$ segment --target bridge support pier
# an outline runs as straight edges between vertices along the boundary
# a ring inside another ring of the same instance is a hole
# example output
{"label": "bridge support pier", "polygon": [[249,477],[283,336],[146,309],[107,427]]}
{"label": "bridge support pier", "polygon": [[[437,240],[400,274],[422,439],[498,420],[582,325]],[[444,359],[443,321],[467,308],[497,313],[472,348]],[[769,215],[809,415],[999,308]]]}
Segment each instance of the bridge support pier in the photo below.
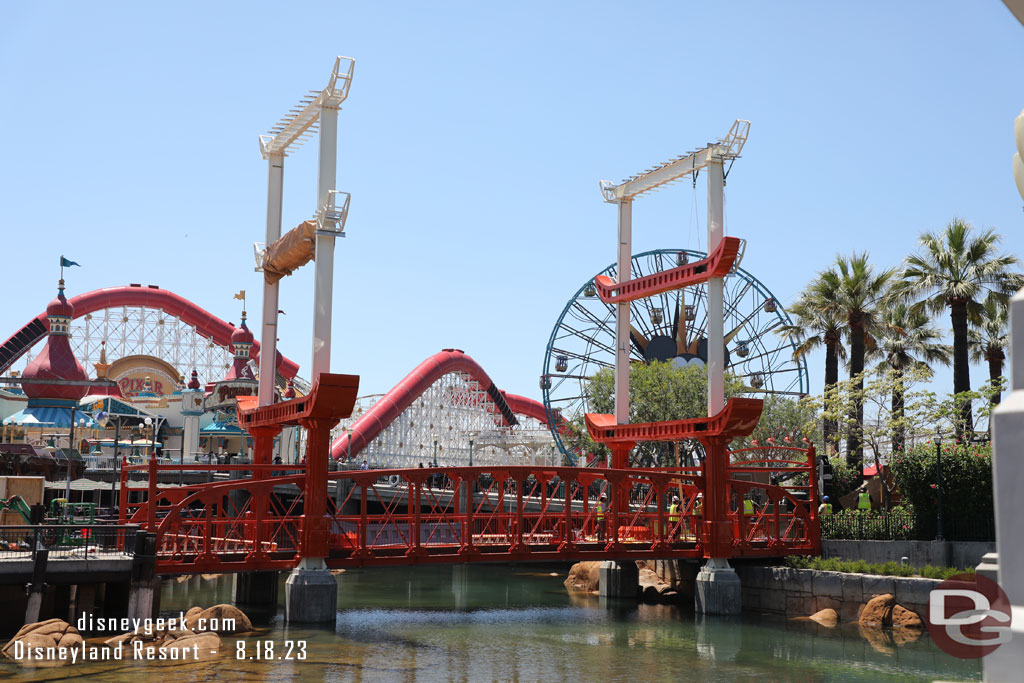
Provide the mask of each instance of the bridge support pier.
{"label": "bridge support pier", "polygon": [[234,605],[244,607],[247,615],[270,618],[276,614],[279,594],[278,587],[279,583],[277,571],[256,571],[235,574],[234,587]]}
{"label": "bridge support pier", "polygon": [[286,581],[285,600],[285,618],[287,623],[335,623],[337,616],[337,584],[335,578],[326,567],[322,558],[305,558],[292,572]]}
{"label": "bridge support pier", "polygon": [[727,560],[722,558],[709,558],[706,563],[697,574],[694,599],[695,611],[700,614],[725,615],[738,615],[741,610],[741,581]]}
{"label": "bridge support pier", "polygon": [[599,597],[636,599],[639,591],[639,569],[634,561],[619,562],[615,561],[603,561],[599,570]]}
{"label": "bridge support pier", "polygon": [[159,611],[161,581],[155,574],[156,546],[156,534],[139,531],[135,537],[135,552],[133,563],[128,606],[128,618],[146,619],[155,618]]}

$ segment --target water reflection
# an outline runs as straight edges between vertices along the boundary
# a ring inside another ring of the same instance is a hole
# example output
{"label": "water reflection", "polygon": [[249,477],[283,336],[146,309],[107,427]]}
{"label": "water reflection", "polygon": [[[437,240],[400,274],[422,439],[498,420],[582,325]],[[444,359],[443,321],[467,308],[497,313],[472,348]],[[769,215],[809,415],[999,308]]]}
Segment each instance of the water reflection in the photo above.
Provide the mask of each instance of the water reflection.
{"label": "water reflection", "polygon": [[[483,680],[578,680],[627,681],[673,679],[735,681],[902,681],[980,678],[980,664],[946,657],[927,637],[900,644],[883,632],[881,641],[864,638],[856,625],[827,629],[816,624],[745,615],[741,618],[700,618],[687,609],[666,605],[640,605],[565,592],[562,571],[551,577],[552,567],[438,566],[355,570],[339,574],[339,614],[333,630],[286,626],[280,614],[255,635],[224,638],[224,654],[214,663],[178,666],[157,670],[132,661],[119,665],[88,665],[74,669],[85,679],[137,683],[140,676],[166,675],[176,680],[228,681]],[[193,578],[165,583],[161,605],[166,612],[231,601],[233,578]],[[279,653],[285,640],[307,640],[307,661],[235,661],[236,640],[251,654],[255,640],[274,640]],[[24,672],[6,664],[0,667],[0,677],[17,675],[19,680],[58,680],[69,676],[69,669]],[[284,597],[283,575],[279,595]]]}

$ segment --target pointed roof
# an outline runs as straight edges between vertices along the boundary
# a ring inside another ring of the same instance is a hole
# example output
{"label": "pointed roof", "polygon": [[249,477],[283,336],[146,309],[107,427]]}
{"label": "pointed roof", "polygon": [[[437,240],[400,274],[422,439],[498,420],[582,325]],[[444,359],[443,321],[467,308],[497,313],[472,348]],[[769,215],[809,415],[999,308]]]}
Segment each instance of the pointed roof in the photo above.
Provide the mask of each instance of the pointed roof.
{"label": "pointed roof", "polygon": [[[74,307],[67,300],[64,294],[64,282],[60,279],[57,298],[50,302],[47,308],[47,316],[50,323],[50,330],[43,348],[22,373],[22,377],[28,379],[80,380],[89,379],[70,347],[70,332],[67,325],[74,316]],[[78,400],[89,392],[89,386],[77,386],[38,384],[25,384],[22,389],[30,399]]]}

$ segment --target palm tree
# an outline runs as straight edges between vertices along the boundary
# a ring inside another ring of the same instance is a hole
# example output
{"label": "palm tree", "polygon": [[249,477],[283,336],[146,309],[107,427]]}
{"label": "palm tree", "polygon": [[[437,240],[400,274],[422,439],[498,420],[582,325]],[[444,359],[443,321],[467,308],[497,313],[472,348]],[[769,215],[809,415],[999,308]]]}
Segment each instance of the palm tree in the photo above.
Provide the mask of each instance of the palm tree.
{"label": "palm tree", "polygon": [[[989,367],[989,377],[993,384],[1002,376],[1005,359],[1005,352],[1008,342],[1008,305],[998,297],[990,295],[984,300],[980,323],[968,331],[968,338],[972,361],[979,363],[983,361],[987,362]],[[993,405],[1000,403],[1002,393],[997,390],[992,394],[991,401]]]}
{"label": "palm tree", "polygon": [[948,345],[942,344],[940,331],[931,325],[931,321],[923,311],[911,311],[905,302],[894,302],[887,305],[882,317],[885,328],[879,339],[879,351],[884,357],[884,361],[890,370],[892,379],[891,414],[893,428],[891,448],[893,453],[904,448],[905,443],[904,408],[904,379],[906,371],[915,368],[930,368],[935,364],[950,365],[953,352]]}
{"label": "palm tree", "polygon": [[834,267],[819,274],[816,289],[833,315],[846,321],[846,329],[850,342],[850,376],[853,386],[853,398],[850,413],[850,426],[847,436],[847,462],[860,472],[863,454],[863,379],[865,356],[868,345],[874,346],[874,336],[884,327],[878,305],[886,293],[894,270],[888,269],[876,274],[868,259],[868,253],[846,257],[838,255]]}
{"label": "palm tree", "polygon": [[[784,326],[781,331],[783,336],[794,342],[794,357],[799,358],[820,347],[825,347],[824,395],[827,401],[838,382],[838,364],[840,360],[846,360],[846,351],[841,342],[844,325],[843,320],[831,312],[828,304],[830,297],[823,298],[817,282],[812,282],[796,302],[787,311],[796,318],[795,324]],[[836,421],[827,417],[823,422],[823,441],[827,450],[834,446],[834,438],[838,431]]]}
{"label": "palm tree", "polygon": [[[936,315],[949,308],[953,337],[953,363],[954,395],[970,391],[968,321],[981,319],[984,298],[990,294],[1005,303],[1011,294],[1024,286],[1024,275],[1010,270],[1021,263],[1015,256],[995,253],[1001,237],[990,229],[977,234],[968,222],[955,218],[941,233],[926,232],[919,238],[920,252],[907,258],[896,291],[905,298],[918,301],[912,306],[916,310],[928,310]],[[956,428],[957,439],[966,431],[974,429],[970,401],[964,401]]]}

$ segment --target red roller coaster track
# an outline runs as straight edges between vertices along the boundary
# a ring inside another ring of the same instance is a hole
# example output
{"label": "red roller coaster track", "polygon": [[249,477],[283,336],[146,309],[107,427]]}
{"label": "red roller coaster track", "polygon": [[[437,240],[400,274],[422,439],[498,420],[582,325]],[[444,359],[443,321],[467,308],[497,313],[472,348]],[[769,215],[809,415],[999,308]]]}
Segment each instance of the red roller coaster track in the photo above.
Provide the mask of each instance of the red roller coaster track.
{"label": "red roller coaster track", "polygon": [[331,456],[336,459],[348,454],[355,456],[418,398],[432,384],[443,375],[455,372],[465,372],[485,390],[507,425],[516,425],[515,413],[547,422],[543,404],[528,398],[499,391],[484,369],[473,359],[458,349],[445,349],[423,361],[354,423],[350,431],[351,441],[347,435],[336,440],[332,445]]}
{"label": "red roller coaster track", "polygon": [[[166,313],[177,317],[220,346],[229,347],[234,326],[184,298],[172,292],[153,286],[130,285],[100,289],[70,298],[70,303],[74,306],[76,318],[102,309],[126,306],[140,306],[162,310]],[[13,334],[0,348],[0,373],[4,372],[21,356],[45,337],[48,327],[45,312],[40,314]],[[286,378],[294,377],[298,371],[298,364],[278,354],[278,372]],[[252,350],[253,358],[259,361],[259,342],[254,342]]]}

